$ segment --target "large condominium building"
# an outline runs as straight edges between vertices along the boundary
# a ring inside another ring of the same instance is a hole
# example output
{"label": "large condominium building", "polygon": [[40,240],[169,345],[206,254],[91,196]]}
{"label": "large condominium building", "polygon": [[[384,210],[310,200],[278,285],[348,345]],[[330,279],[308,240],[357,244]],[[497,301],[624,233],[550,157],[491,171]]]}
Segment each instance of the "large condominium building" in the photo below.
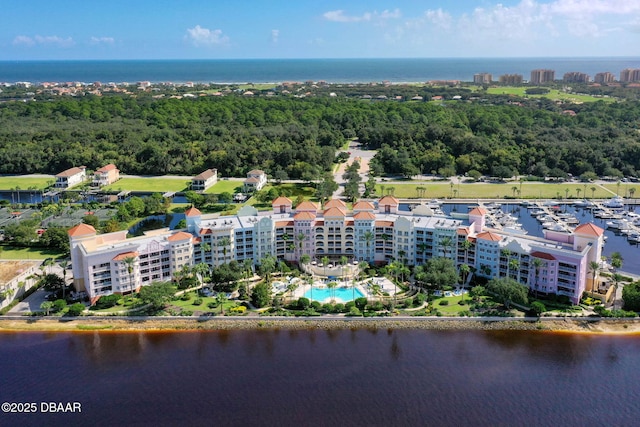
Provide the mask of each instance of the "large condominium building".
{"label": "large condominium building", "polygon": [[409,265],[419,265],[434,257],[449,257],[458,265],[467,264],[476,270],[476,274],[489,278],[509,276],[539,292],[563,294],[577,303],[589,280],[589,262],[600,262],[603,243],[603,230],[592,224],[579,225],[573,232],[548,231],[545,239],[488,228],[486,222],[487,212],[481,208],[471,209],[466,220],[437,215],[426,205],[420,205],[411,210],[401,210],[399,200],[389,195],[375,202],[363,201],[355,203],[350,211],[341,200],[331,200],[323,205],[306,201],[294,207],[290,199],[281,196],[272,202],[272,212],[259,212],[251,206],[245,206],[235,216],[204,215],[194,207],[186,211],[187,231],[155,230],[141,237],[126,238],[126,231],[98,235],[93,227],[83,224],[72,228],[69,232],[75,286],[79,290],[85,290],[93,302],[102,295],[113,293],[127,293],[158,280],[167,280],[185,265],[204,263],[213,266],[236,260],[251,260],[256,265],[267,255],[294,262],[308,256],[311,260],[326,257],[335,262],[345,255],[351,261],[365,261],[379,264],[401,259]]}
{"label": "large condominium building", "polygon": [[477,73],[479,74],[474,74],[473,81],[476,84],[490,84],[492,81],[492,75],[489,73]]}
{"label": "large condominium building", "polygon": [[523,76],[520,74],[504,74],[499,77],[499,83],[504,84],[510,85],[517,84],[522,84],[523,82]]}
{"label": "large condominium building", "polygon": [[553,82],[555,79],[555,71],[547,69],[537,69],[531,71],[531,75],[530,82],[532,84],[543,84],[549,82]]}
{"label": "large condominium building", "polygon": [[640,69],[625,69],[621,71],[619,81],[622,82],[639,82],[640,80]]}
{"label": "large condominium building", "polygon": [[590,79],[589,75],[586,74],[581,72],[566,72],[563,77],[563,81],[567,83],[587,83],[591,80]]}
{"label": "large condominium building", "polygon": [[615,76],[613,73],[609,72],[603,72],[599,73],[596,73],[594,77],[594,82],[597,83],[602,84],[606,84],[613,83],[615,80]]}

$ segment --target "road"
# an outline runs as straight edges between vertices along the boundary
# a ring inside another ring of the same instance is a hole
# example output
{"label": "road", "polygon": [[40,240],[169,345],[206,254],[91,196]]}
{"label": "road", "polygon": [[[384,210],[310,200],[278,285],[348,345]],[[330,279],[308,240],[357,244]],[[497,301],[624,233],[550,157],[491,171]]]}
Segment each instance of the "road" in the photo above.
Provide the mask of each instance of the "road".
{"label": "road", "polygon": [[362,148],[359,142],[356,140],[351,142],[346,150],[341,150],[340,152],[350,152],[348,162],[340,163],[338,168],[334,175],[335,182],[338,183],[339,187],[333,194],[333,198],[339,198],[344,189],[345,180],[342,177],[347,166],[351,164],[356,158],[360,158],[359,162],[360,164],[359,174],[362,180],[361,191],[362,194],[364,183],[368,180],[369,163],[376,153],[376,150],[367,150]]}

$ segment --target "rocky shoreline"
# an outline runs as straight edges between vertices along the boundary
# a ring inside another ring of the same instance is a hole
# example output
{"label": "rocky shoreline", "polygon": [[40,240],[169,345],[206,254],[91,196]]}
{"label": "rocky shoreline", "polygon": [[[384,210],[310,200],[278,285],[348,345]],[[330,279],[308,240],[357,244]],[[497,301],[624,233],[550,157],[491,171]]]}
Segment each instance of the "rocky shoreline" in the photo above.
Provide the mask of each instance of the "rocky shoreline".
{"label": "rocky shoreline", "polygon": [[536,331],[601,334],[640,334],[640,321],[628,319],[621,320],[572,318],[552,319],[493,319],[489,320],[473,318],[458,319],[424,318],[369,318],[365,319],[325,318],[235,318],[231,317],[207,318],[144,318],[112,319],[82,317],[78,318],[48,318],[0,319],[0,332],[21,332],[25,331],[42,332],[111,331],[116,332],[193,331],[282,329],[289,330],[300,330],[373,329],[404,329],[445,331],[450,330]]}

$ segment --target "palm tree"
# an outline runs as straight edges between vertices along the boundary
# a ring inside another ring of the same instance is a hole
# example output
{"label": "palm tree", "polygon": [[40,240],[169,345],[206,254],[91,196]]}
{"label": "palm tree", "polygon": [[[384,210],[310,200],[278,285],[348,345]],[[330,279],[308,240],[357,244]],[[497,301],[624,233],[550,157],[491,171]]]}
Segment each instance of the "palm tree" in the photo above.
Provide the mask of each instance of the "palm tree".
{"label": "palm tree", "polygon": [[227,300],[226,294],[223,292],[218,292],[216,295],[216,301],[217,303],[220,307],[220,311],[221,315],[224,315],[224,304]]}
{"label": "palm tree", "polygon": [[260,260],[260,268],[266,282],[269,284],[271,283],[271,274],[275,268],[275,260],[273,256],[268,254]]}
{"label": "palm tree", "polygon": [[326,256],[324,256],[321,260],[321,261],[324,267],[325,275],[326,277],[327,275],[327,267],[329,262],[329,258]]}
{"label": "palm tree", "polygon": [[200,249],[201,261],[204,262],[205,262],[205,260],[206,252],[210,252],[211,250],[211,246],[210,244],[206,242],[202,242],[200,245]]}
{"label": "palm tree", "polygon": [[610,263],[613,268],[617,270],[621,268],[623,263],[623,259],[620,253],[621,252],[613,252],[610,257]]}
{"label": "palm tree", "polygon": [[65,299],[66,295],[65,296],[67,284],[66,279],[67,272],[67,268],[69,264],[68,260],[64,259],[59,262],[59,265],[62,269],[64,284],[62,288],[63,290],[63,299]]}
{"label": "palm tree", "polygon": [[503,249],[499,252],[501,252],[502,257],[506,258],[507,262],[507,272],[506,277],[509,277],[510,272],[509,269],[510,268],[509,263],[509,257],[510,257],[512,252],[508,249]]}
{"label": "palm tree", "polygon": [[297,283],[298,282],[290,282],[287,286],[286,288],[289,293],[290,302],[291,301],[293,300],[293,294],[295,291],[299,286]]}
{"label": "palm tree", "polygon": [[307,264],[311,261],[311,257],[307,254],[305,254],[300,257],[300,262],[302,265],[306,265]]}
{"label": "palm tree", "polygon": [[310,300],[313,301],[313,276],[311,275],[312,276],[307,276],[305,277],[305,281],[310,287]]}
{"label": "palm tree", "polygon": [[633,198],[636,191],[635,187],[633,187],[628,190],[630,197],[631,198]]}
{"label": "palm tree", "polygon": [[370,243],[375,239],[375,235],[372,231],[368,230],[363,233],[362,238],[360,239],[365,241],[367,252],[366,250],[367,256],[368,257],[369,257]]}
{"label": "palm tree", "polygon": [[302,254],[303,243],[306,238],[306,236],[303,232],[299,232],[296,236],[296,240],[298,241],[298,244],[299,250],[298,256],[299,258]]}
{"label": "palm tree", "polygon": [[473,243],[469,240],[465,239],[461,244],[461,246],[464,251],[464,263],[467,264],[468,264],[468,253],[469,249],[473,246]]}
{"label": "palm tree", "polygon": [[590,189],[592,193],[592,200],[594,197],[594,195],[597,188],[595,186],[591,186],[593,187],[590,187]]}
{"label": "palm tree", "polygon": [[569,188],[565,188],[565,199],[568,199],[568,195],[570,191],[570,189]]}
{"label": "palm tree", "polygon": [[589,270],[592,274],[592,283],[591,292],[595,292],[596,277],[600,271],[601,268],[599,263],[596,261],[591,261],[589,264]]}
{"label": "palm tree", "polygon": [[376,283],[371,286],[371,290],[375,297],[376,296],[381,296],[381,288],[379,284]]}
{"label": "palm tree", "polygon": [[467,264],[461,264],[459,268],[459,270],[462,275],[462,285],[463,289],[466,283],[466,280],[471,270],[470,266]]}
{"label": "palm tree", "polygon": [[135,279],[133,274],[134,270],[135,262],[135,257],[131,256],[128,256],[123,259],[123,263],[125,264],[127,271],[129,275],[129,283],[131,287],[131,293],[133,293],[135,289]]}
{"label": "palm tree", "polygon": [[614,284],[613,301],[613,305],[612,309],[615,310],[615,306],[616,296],[619,284],[622,279],[622,275],[618,273],[613,273],[612,278]]}
{"label": "palm tree", "polygon": [[245,278],[245,293],[248,298],[249,294],[249,288],[248,284],[249,280],[252,276],[253,270],[253,261],[250,259],[244,259],[242,262],[243,275]]}
{"label": "palm tree", "polygon": [[336,282],[332,281],[327,284],[327,286],[330,290],[332,303],[334,300],[335,302],[335,296],[334,289],[336,288],[337,284]]}
{"label": "palm tree", "polygon": [[200,287],[202,287],[204,283],[204,275],[210,271],[209,265],[203,262],[202,262],[195,265],[192,270],[196,275],[197,279],[198,277]]}
{"label": "palm tree", "polygon": [[509,277],[509,270],[514,270],[516,273],[516,277],[520,276],[517,273],[519,269],[520,265],[520,262],[515,258],[514,258],[510,260],[508,264],[508,276],[506,277]]}
{"label": "palm tree", "polygon": [[448,250],[454,246],[453,241],[450,237],[446,236],[440,240],[439,245],[443,249],[444,257],[447,258],[448,256]]}
{"label": "palm tree", "polygon": [[538,288],[538,282],[539,272],[541,267],[543,263],[542,262],[539,258],[534,258],[532,262],[533,267],[534,265],[535,273],[535,285],[534,287],[536,292],[536,296],[537,298]]}
{"label": "palm tree", "polygon": [[281,236],[281,240],[284,242],[285,254],[285,258],[288,249],[288,245],[287,243],[290,239],[291,241],[291,236],[289,234],[285,233]]}
{"label": "palm tree", "polygon": [[580,194],[582,190],[580,188],[576,188],[577,198],[580,198]]}
{"label": "palm tree", "polygon": [[518,188],[517,186],[513,186],[512,188],[511,186],[511,189],[513,193],[513,197],[515,197],[517,190],[518,192]]}
{"label": "palm tree", "polygon": [[226,263],[226,261],[227,247],[230,246],[231,242],[229,238],[230,237],[223,237],[218,241],[217,246],[222,247],[223,255],[223,263]]}
{"label": "palm tree", "polygon": [[40,308],[45,311],[47,317],[50,313],[50,311],[53,307],[53,302],[49,301],[45,301],[41,303]]}

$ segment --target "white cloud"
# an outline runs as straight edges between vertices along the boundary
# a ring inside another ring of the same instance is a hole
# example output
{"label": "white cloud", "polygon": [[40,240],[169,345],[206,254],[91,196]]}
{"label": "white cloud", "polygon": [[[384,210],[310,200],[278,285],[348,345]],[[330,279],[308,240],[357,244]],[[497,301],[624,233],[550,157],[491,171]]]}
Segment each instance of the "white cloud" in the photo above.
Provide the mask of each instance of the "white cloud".
{"label": "white cloud", "polygon": [[424,13],[426,20],[435,26],[443,29],[447,29],[451,28],[452,22],[453,21],[452,17],[449,13],[444,11],[440,8],[436,10],[428,10]]}
{"label": "white cloud", "polygon": [[106,44],[113,45],[115,41],[113,37],[98,37],[92,36],[90,39],[90,43],[95,45],[98,44]]}
{"label": "white cloud", "polygon": [[373,11],[375,12],[364,12],[361,16],[353,15],[346,15],[344,10],[339,10],[329,11],[323,14],[324,19],[334,22],[348,23],[353,22],[368,22],[373,21],[379,23],[391,19],[397,19],[402,16],[400,10],[396,8],[393,10],[385,10],[381,12]]}
{"label": "white cloud", "polygon": [[14,45],[33,46],[36,42],[30,37],[22,35],[20,35],[15,37],[12,43]]}
{"label": "white cloud", "polygon": [[15,45],[31,46],[38,45],[44,45],[60,47],[69,47],[75,45],[74,40],[70,37],[64,38],[57,36],[44,36],[36,35],[32,37],[20,35],[14,38],[13,43]]}
{"label": "white cloud", "polygon": [[229,43],[229,37],[224,35],[220,29],[211,30],[206,28],[200,27],[200,25],[197,25],[193,28],[187,29],[187,34],[186,38],[192,42],[196,46],[204,46],[225,45]]}
{"label": "white cloud", "polygon": [[280,30],[276,29],[272,29],[274,30],[271,30],[271,39],[272,43],[277,43],[279,38]]}

